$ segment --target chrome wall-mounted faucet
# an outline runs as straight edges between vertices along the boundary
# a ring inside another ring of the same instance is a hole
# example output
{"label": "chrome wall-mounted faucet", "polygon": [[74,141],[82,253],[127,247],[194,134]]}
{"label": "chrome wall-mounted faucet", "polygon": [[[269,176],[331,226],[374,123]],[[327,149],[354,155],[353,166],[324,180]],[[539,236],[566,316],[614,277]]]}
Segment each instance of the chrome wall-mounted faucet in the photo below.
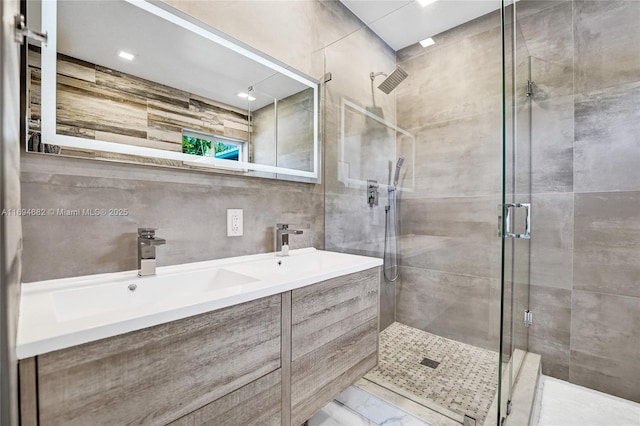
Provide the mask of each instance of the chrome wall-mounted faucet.
{"label": "chrome wall-mounted faucet", "polygon": [[137,240],[138,246],[138,276],[140,277],[154,275],[156,274],[156,246],[167,244],[165,239],[155,237],[155,232],[158,228],[138,228],[138,236]]}
{"label": "chrome wall-mounted faucet", "polygon": [[289,235],[292,234],[296,235],[303,234],[303,230],[295,230],[289,229],[289,225],[287,224],[278,223],[276,226],[277,229],[276,234],[276,242],[275,251],[278,256],[289,256]]}

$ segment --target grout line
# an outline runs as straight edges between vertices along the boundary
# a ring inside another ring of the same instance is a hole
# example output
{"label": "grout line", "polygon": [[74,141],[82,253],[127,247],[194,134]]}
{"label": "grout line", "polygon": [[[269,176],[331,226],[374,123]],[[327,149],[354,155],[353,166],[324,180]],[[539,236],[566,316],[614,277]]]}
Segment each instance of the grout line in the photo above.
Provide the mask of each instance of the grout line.
{"label": "grout line", "polygon": [[434,269],[403,265],[399,265],[400,269],[401,268],[416,270],[427,271],[440,273],[444,273],[457,276],[466,277],[477,278],[491,280],[495,280],[499,281],[500,277],[483,276],[459,273],[450,271]]}
{"label": "grout line", "polygon": [[582,292],[601,295],[611,296],[624,298],[629,299],[640,299],[640,296],[634,296],[611,293],[610,293],[585,289],[576,288],[572,288],[572,304],[573,302],[573,293],[576,292]]}

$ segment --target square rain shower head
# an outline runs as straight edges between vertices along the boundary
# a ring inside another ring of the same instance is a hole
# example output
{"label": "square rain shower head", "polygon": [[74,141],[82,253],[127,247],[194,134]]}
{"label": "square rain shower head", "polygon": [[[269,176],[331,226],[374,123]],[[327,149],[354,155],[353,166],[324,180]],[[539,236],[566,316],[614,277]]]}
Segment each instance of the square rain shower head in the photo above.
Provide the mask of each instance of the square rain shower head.
{"label": "square rain shower head", "polygon": [[388,94],[396,88],[408,75],[406,71],[399,67],[398,67],[377,87],[386,94]]}

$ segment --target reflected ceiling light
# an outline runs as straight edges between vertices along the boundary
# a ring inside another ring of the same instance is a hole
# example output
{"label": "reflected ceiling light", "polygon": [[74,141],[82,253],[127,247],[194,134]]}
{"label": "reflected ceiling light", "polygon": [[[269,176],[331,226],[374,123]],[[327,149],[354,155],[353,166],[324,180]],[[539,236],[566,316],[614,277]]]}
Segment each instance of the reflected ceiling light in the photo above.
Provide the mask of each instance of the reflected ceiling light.
{"label": "reflected ceiling light", "polygon": [[133,54],[125,51],[120,51],[118,54],[119,57],[124,59],[127,60],[131,61],[136,57]]}
{"label": "reflected ceiling light", "polygon": [[430,4],[438,0],[417,0],[419,4],[423,7],[425,7]]}
{"label": "reflected ceiling light", "polygon": [[256,98],[244,92],[241,92],[236,95],[239,97],[248,99],[248,101],[252,101],[256,100]]}
{"label": "reflected ceiling light", "polygon": [[419,42],[422,47],[427,47],[435,44],[435,42],[432,38],[429,38],[422,40]]}

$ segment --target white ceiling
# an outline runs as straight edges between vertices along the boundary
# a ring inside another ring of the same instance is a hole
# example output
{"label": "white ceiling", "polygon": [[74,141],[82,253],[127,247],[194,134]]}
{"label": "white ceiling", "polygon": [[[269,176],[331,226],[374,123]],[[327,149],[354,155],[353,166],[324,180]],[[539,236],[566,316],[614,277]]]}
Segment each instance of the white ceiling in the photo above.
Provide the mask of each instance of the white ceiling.
{"label": "white ceiling", "polygon": [[496,10],[502,6],[500,0],[440,0],[423,7],[415,0],[339,0],[366,24],[391,47],[396,51],[430,37]]}
{"label": "white ceiling", "polygon": [[[254,87],[253,94],[257,99],[251,103],[251,109],[255,110],[273,102],[274,98],[281,99],[308,88],[308,87],[263,65],[124,1],[58,1],[57,51],[66,55],[198,95],[242,109],[248,110],[248,101],[237,96],[238,92],[247,92],[249,85]],[[122,49],[135,55],[134,61],[127,61],[117,56]],[[28,11],[29,16],[39,16],[38,7]],[[39,26],[39,19],[34,19],[34,26]],[[31,7],[39,2],[29,1]]]}
{"label": "white ceiling", "polygon": [[[254,87],[257,100],[251,103],[251,109],[255,110],[273,102],[274,97],[280,99],[308,88],[295,80],[277,74],[271,69],[201,37],[124,1],[96,0],[92,1],[59,1],[58,6],[58,51],[67,55],[231,105],[244,110],[248,108],[247,101],[237,96],[237,92],[246,92],[249,85]],[[416,0],[339,0],[393,48],[398,50],[500,8],[500,0],[439,0],[423,8]],[[30,27],[39,28],[39,1],[28,1]],[[137,55],[131,63],[116,56],[121,49]]]}

